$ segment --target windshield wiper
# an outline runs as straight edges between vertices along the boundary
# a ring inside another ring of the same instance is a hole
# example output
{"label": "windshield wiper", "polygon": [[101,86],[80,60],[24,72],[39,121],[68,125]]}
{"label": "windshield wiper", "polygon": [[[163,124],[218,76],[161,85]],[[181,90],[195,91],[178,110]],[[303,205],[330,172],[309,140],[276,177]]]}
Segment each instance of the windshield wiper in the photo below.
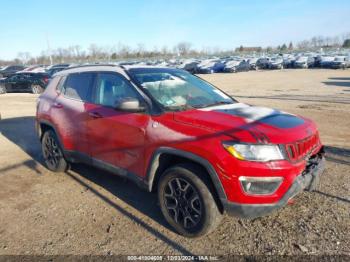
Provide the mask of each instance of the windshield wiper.
{"label": "windshield wiper", "polygon": [[220,105],[233,104],[233,102],[225,101],[216,101],[216,102],[209,104],[202,104],[194,106],[196,108],[204,108],[213,106]]}

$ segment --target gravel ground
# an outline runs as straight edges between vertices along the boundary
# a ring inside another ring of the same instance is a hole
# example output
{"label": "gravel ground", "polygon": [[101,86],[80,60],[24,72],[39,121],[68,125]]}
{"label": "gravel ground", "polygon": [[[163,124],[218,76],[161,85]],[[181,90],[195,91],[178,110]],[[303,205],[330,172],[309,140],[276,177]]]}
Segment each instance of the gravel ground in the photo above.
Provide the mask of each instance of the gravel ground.
{"label": "gravel ground", "polygon": [[186,239],[174,233],[168,226],[162,217],[155,195],[140,190],[132,183],[96,169],[81,165],[74,166],[72,171],[59,175],[49,172],[42,164],[40,145],[34,133],[35,95],[27,94],[8,94],[0,96],[0,110],[2,117],[0,124],[0,255],[20,254],[25,255],[108,255],[113,254],[136,255],[226,255],[233,254],[256,255],[276,254],[283,255],[300,255],[304,254],[325,255],[350,254],[350,70],[280,70],[278,71],[251,72],[235,74],[218,74],[201,76],[244,102],[256,105],[269,106],[308,117],[316,121],[319,126],[321,137],[327,149],[327,167],[319,190],[312,193],[306,192],[296,197],[294,203],[269,216],[252,220],[245,220],[225,216],[221,225],[216,231],[200,239]]}

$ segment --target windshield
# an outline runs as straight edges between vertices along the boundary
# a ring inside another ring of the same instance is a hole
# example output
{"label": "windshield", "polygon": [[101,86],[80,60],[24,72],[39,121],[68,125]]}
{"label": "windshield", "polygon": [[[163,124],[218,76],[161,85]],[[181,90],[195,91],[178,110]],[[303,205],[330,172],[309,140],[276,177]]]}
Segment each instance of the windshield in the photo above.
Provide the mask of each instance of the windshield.
{"label": "windshield", "polygon": [[308,59],[308,57],[300,57],[296,60],[299,62],[306,62]]}
{"label": "windshield", "polygon": [[197,77],[196,77],[185,71],[174,69],[150,68],[144,68],[142,69],[130,69],[129,71],[138,83],[140,85],[160,104],[167,110],[183,110],[191,108],[201,108],[223,104],[231,104],[237,102],[227,95],[213,86]]}
{"label": "windshield", "polygon": [[280,62],[283,62],[283,59],[279,57],[274,58],[270,59],[273,61],[271,62],[278,62],[276,63]]}
{"label": "windshield", "polygon": [[341,61],[341,62],[345,61],[345,57],[337,56],[339,57],[335,57],[335,61],[339,61],[337,62]]}

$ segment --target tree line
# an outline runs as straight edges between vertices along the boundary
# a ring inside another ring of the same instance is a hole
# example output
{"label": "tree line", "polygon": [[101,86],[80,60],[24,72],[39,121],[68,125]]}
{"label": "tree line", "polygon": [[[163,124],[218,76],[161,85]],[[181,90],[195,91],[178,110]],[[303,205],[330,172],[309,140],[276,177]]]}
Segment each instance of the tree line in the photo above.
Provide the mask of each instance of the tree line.
{"label": "tree line", "polygon": [[325,49],[338,48],[350,48],[350,32],[342,35],[331,37],[315,36],[307,40],[300,41],[295,45],[291,42],[282,44],[274,47],[270,46],[264,48],[260,47],[245,47],[242,45],[236,48],[225,50],[218,47],[209,47],[199,50],[195,49],[191,43],[187,42],[180,42],[171,48],[164,46],[160,48],[156,47],[152,49],[147,49],[144,44],[140,43],[133,47],[121,43],[111,46],[100,46],[96,44],[91,44],[86,50],[79,45],[75,45],[64,48],[59,48],[42,51],[40,55],[35,57],[28,52],[19,52],[16,59],[9,61],[0,60],[0,64],[37,64],[68,63],[80,63],[98,61],[111,61],[137,59],[137,60],[148,59],[167,59],[175,57],[179,57],[183,58],[190,57],[199,57],[216,55],[217,56],[226,56],[235,54],[256,53],[269,53],[312,50],[315,51],[321,48]]}

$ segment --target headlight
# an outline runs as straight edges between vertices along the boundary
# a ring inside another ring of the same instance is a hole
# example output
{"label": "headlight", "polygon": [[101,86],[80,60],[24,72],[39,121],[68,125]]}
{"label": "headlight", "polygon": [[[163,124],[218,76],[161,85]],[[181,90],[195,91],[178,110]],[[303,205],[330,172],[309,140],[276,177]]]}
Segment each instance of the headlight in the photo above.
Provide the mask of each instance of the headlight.
{"label": "headlight", "polygon": [[283,180],[283,177],[248,177],[242,176],[238,178],[240,182],[243,190],[246,194],[253,195],[270,195],[274,193],[278,188],[281,184]]}
{"label": "headlight", "polygon": [[274,160],[280,160],[284,159],[284,158],[278,146],[276,145],[264,145],[246,144],[232,143],[228,142],[224,142],[223,145],[228,152],[238,159],[243,160],[264,162]]}

